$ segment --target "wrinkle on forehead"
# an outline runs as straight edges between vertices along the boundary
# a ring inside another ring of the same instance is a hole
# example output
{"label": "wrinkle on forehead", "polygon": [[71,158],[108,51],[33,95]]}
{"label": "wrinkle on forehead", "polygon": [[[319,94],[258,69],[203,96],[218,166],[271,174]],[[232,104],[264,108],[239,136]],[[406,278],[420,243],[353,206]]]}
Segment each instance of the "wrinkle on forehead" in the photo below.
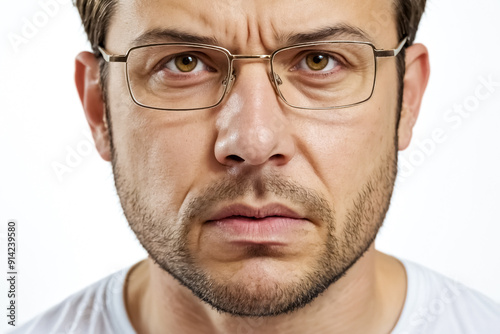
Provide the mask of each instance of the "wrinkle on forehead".
{"label": "wrinkle on forehead", "polygon": [[[131,0],[122,2],[117,14],[126,18],[114,21],[119,25],[127,27],[127,33],[135,36],[127,36],[130,41],[147,30],[167,27],[210,38],[219,41],[220,45],[227,48],[236,53],[271,51],[280,46],[293,34],[311,31],[341,23],[346,23],[363,28],[375,24],[382,24],[375,19],[382,16],[378,13],[385,13],[384,17],[393,16],[392,0],[318,0],[311,3],[309,0],[202,0]],[[393,24],[384,24],[384,34],[391,34],[386,30],[391,30],[395,25],[395,19]]]}

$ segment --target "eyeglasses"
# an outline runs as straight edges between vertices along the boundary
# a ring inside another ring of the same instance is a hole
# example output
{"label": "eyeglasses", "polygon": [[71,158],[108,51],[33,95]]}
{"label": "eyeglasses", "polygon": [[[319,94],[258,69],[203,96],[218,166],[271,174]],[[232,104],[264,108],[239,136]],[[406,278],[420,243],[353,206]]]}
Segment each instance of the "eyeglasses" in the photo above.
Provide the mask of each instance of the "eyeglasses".
{"label": "eyeglasses", "polygon": [[398,56],[407,40],[406,36],[395,49],[376,49],[372,43],[359,41],[332,41],[303,43],[278,49],[269,55],[233,55],[227,49],[217,46],[194,43],[168,43],[139,46],[130,48],[125,55],[114,55],[99,47],[100,52],[106,62],[125,62],[128,87],[133,101],[140,106],[153,109],[177,111],[211,108],[219,105],[231,88],[235,80],[234,61],[245,59],[262,59],[270,61],[270,69],[269,78],[280,98],[289,106],[301,109],[332,109],[350,107],[367,101],[372,95],[375,87],[377,68],[377,58]]}

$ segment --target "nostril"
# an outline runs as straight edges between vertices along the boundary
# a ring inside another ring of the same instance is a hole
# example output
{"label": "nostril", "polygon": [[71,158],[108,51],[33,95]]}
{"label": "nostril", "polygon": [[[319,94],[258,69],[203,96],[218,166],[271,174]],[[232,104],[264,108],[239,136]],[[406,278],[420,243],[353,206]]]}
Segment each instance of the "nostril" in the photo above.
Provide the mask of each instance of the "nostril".
{"label": "nostril", "polygon": [[236,162],[242,162],[246,161],[242,158],[236,155],[230,155],[226,157],[228,158],[226,159],[232,160]]}
{"label": "nostril", "polygon": [[274,155],[269,159],[274,160],[280,160],[285,159],[285,156],[282,154],[276,154]]}

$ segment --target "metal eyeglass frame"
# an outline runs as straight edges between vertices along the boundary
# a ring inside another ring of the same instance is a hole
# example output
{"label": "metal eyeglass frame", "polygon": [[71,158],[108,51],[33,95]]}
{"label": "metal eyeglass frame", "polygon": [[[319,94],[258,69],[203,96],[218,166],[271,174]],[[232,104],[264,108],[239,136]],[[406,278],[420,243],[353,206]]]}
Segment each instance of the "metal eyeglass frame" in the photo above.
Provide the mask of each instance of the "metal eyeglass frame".
{"label": "metal eyeglass frame", "polygon": [[[270,61],[271,71],[269,74],[270,80],[274,87],[277,94],[288,106],[299,109],[316,110],[325,110],[346,108],[361,104],[367,101],[372,97],[376,83],[377,71],[377,58],[397,57],[409,39],[406,35],[399,43],[395,49],[377,49],[371,42],[361,41],[330,41],[310,42],[293,45],[277,49],[269,55],[259,55],[231,54],[231,52],[223,47],[198,43],[165,43],[151,44],[132,47],[123,55],[117,55],[108,53],[102,46],[97,46],[104,60],[109,63],[114,62],[122,62],[126,63],[126,73],[128,90],[133,102],[140,106],[151,109],[160,110],[181,111],[207,109],[216,107],[221,104],[226,95],[229,91],[235,79],[235,75],[233,71],[233,64],[234,60],[245,59],[264,59]],[[279,88],[282,82],[279,76],[274,72],[273,65],[273,60],[275,55],[282,51],[299,47],[320,45],[329,43],[345,43],[362,44],[370,46],[373,50],[374,60],[374,79],[370,94],[366,99],[358,102],[340,106],[315,108],[295,106],[289,103],[282,94]],[[131,89],[129,76],[127,59],[132,50],[151,46],[162,46],[160,45],[191,46],[220,51],[226,55],[229,63],[227,76],[222,83],[225,87],[220,99],[214,104],[209,106],[186,109],[174,109],[154,107],[149,106],[137,101]]]}

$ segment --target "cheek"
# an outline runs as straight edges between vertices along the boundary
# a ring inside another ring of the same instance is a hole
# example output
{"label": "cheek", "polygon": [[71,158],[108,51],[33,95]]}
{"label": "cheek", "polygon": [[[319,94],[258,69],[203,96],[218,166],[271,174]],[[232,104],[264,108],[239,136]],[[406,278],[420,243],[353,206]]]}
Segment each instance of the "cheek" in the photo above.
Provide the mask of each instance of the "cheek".
{"label": "cheek", "polygon": [[379,93],[374,95],[368,102],[355,107],[333,111],[330,115],[324,114],[317,114],[321,121],[316,118],[302,123],[300,131],[301,135],[301,149],[305,160],[312,168],[334,204],[338,214],[342,214],[342,209],[350,205],[371,176],[378,171],[382,163],[386,163],[388,155],[395,154],[394,138],[396,134],[396,98],[392,90],[383,90]]}
{"label": "cheek", "polygon": [[141,194],[151,208],[179,209],[191,186],[197,183],[199,177],[204,174],[202,170],[210,168],[209,160],[210,148],[214,139],[211,131],[213,127],[208,119],[207,112],[196,111],[188,113],[176,113],[142,108],[134,104],[127,95],[117,94],[115,101],[128,101],[130,102],[112,103],[111,114],[114,146],[116,163],[122,176],[130,187]]}

